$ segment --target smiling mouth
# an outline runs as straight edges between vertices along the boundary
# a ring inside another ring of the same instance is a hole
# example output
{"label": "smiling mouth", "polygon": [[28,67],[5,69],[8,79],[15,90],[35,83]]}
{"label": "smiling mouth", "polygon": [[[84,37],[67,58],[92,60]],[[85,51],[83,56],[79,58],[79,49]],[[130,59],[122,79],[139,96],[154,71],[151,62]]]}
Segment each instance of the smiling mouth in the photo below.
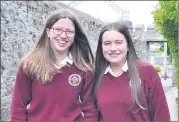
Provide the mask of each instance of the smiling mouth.
{"label": "smiling mouth", "polygon": [[58,43],[61,44],[67,44],[67,41],[61,41],[57,40]]}
{"label": "smiling mouth", "polygon": [[121,54],[115,54],[117,53],[113,54],[115,53],[111,54],[108,55],[112,56],[117,56]]}

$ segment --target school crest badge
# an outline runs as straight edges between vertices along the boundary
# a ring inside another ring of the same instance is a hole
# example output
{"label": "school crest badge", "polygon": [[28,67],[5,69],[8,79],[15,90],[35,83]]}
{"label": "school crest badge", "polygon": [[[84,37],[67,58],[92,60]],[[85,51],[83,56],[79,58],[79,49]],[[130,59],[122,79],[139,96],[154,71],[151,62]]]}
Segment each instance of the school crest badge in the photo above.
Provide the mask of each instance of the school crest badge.
{"label": "school crest badge", "polygon": [[78,86],[80,84],[81,80],[81,76],[78,74],[71,74],[68,79],[69,84],[72,86]]}

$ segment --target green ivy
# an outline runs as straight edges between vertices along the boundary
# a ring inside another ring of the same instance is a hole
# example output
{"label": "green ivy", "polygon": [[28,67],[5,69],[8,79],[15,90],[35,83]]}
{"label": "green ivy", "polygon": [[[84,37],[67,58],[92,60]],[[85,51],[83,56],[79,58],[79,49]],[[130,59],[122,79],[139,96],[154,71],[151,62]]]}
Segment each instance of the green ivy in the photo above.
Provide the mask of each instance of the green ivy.
{"label": "green ivy", "polygon": [[176,104],[178,104],[178,97],[174,100],[176,100]]}
{"label": "green ivy", "polygon": [[179,79],[178,74],[178,57],[175,57],[174,60],[175,73],[175,82],[177,89],[178,87],[178,79],[179,81],[178,77]]}
{"label": "green ivy", "polygon": [[162,69],[161,68],[159,65],[155,65],[154,67],[157,72],[161,72]]}
{"label": "green ivy", "polygon": [[174,64],[173,64],[175,68],[175,82],[177,89],[178,87],[178,64],[179,66],[178,61],[178,42],[178,1],[170,1],[172,0],[165,1],[159,0],[159,4],[160,8],[157,8],[157,9],[153,11],[153,15],[155,24],[158,31],[161,33],[168,43],[168,45],[170,52],[172,55],[172,57]]}

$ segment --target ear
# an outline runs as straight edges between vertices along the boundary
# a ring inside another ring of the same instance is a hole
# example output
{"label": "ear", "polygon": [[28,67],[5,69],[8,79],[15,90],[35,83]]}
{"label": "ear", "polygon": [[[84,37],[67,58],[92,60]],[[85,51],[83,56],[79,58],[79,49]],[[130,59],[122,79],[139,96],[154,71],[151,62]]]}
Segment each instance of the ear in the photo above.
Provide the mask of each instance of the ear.
{"label": "ear", "polygon": [[46,28],[46,32],[48,37],[50,37],[50,29]]}

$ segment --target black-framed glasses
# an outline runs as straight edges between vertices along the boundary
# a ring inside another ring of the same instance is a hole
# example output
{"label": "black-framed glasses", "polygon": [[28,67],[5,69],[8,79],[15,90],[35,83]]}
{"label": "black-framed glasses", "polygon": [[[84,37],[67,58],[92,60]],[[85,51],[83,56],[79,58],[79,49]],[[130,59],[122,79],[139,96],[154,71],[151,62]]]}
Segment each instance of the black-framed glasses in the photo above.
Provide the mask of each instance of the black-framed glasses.
{"label": "black-framed glasses", "polygon": [[51,28],[53,31],[53,33],[60,36],[64,31],[66,36],[71,38],[74,37],[75,33],[75,31],[69,30],[65,30],[58,28]]}

